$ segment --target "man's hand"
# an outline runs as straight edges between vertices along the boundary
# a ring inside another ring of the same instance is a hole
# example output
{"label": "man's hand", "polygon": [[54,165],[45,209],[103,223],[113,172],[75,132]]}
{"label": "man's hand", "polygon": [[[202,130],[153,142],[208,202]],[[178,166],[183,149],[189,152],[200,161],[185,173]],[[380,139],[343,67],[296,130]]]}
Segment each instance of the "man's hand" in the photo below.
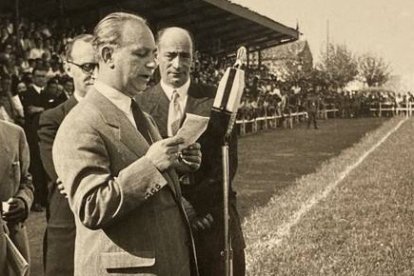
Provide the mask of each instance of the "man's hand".
{"label": "man's hand", "polygon": [[190,172],[195,171],[200,168],[202,158],[201,147],[199,143],[194,143],[181,151],[180,155],[179,153],[177,168],[178,169],[182,172]]}
{"label": "man's hand", "polygon": [[197,217],[195,220],[191,221],[190,222],[192,229],[197,232],[200,231],[205,231],[211,229],[212,226],[214,222],[214,220],[211,214],[209,213],[203,217]]}
{"label": "man's hand", "polygon": [[195,143],[182,150],[181,155],[180,155],[182,160],[181,161],[183,162],[192,168],[192,169],[197,170],[200,166],[202,158],[201,147],[200,143]]}
{"label": "man's hand", "polygon": [[184,209],[186,213],[191,226],[192,230],[196,232],[201,231],[210,230],[214,222],[214,220],[210,213],[202,217],[198,216],[193,206],[184,198],[182,198],[182,201]]}
{"label": "man's hand", "polygon": [[172,166],[177,161],[178,155],[178,149],[180,144],[184,143],[184,139],[177,137],[172,137],[158,141],[150,146],[145,156],[151,161],[158,170],[162,172]]}
{"label": "man's hand", "polygon": [[56,183],[57,187],[58,191],[59,189],[60,194],[61,194],[66,198],[68,198],[68,195],[61,180],[57,179]]}
{"label": "man's hand", "polygon": [[21,222],[25,220],[27,216],[27,213],[26,206],[23,200],[19,198],[11,198],[6,202],[9,206],[8,210],[3,211],[3,219],[8,222]]}

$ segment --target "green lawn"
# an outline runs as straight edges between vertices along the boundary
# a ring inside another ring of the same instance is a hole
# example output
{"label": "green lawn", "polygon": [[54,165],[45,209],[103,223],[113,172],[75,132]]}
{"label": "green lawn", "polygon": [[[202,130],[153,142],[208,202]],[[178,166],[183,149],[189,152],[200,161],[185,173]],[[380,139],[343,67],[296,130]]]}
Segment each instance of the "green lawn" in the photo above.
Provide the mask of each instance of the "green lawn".
{"label": "green lawn", "polygon": [[[278,129],[244,137],[239,140],[239,166],[235,184],[239,197],[239,208],[244,218],[252,209],[265,205],[273,194],[283,194],[295,185],[297,179],[307,174],[315,172],[322,163],[337,155],[342,151],[360,140],[365,134],[381,125],[386,119],[374,118],[364,118],[351,120],[332,120],[320,121],[320,130],[306,129],[303,124],[296,125],[294,129]],[[32,213],[28,223],[29,236],[32,254],[32,275],[41,276],[42,248],[42,241],[45,224],[44,213]]]}

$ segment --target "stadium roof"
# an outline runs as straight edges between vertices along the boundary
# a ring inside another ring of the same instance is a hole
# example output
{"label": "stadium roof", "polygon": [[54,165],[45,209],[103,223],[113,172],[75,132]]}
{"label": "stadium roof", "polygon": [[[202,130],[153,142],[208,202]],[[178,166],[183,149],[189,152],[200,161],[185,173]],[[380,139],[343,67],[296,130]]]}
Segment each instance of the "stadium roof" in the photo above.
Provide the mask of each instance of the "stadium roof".
{"label": "stadium roof", "polygon": [[227,54],[232,53],[239,47],[243,45],[252,50],[260,50],[299,39],[299,31],[286,26],[246,8],[226,0],[95,0],[38,0],[34,1],[28,0],[8,0],[9,2],[20,1],[22,13],[41,18],[45,16],[56,17],[60,14],[75,18],[83,18],[84,20],[97,19],[113,11],[134,11],[147,18],[151,26],[157,30],[163,27],[175,25],[189,29],[194,35],[198,50],[215,54]]}

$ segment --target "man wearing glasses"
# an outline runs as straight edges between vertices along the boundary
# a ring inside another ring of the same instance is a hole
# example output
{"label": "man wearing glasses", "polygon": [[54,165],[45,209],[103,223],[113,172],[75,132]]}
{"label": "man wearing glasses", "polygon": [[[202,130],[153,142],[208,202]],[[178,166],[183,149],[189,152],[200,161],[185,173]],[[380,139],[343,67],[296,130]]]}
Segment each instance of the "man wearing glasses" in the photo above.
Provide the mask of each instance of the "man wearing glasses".
{"label": "man wearing glasses", "polygon": [[76,37],[67,45],[65,56],[65,71],[73,80],[75,89],[73,95],[65,102],[53,109],[47,110],[41,115],[40,119],[38,135],[42,162],[50,179],[48,189],[47,227],[45,237],[44,261],[45,275],[73,275],[74,246],[76,229],[73,215],[69,207],[67,199],[59,192],[57,175],[55,169],[52,158],[52,147],[58,128],[65,117],[69,112],[86,94],[89,88],[93,85],[94,81],[93,77],[97,64],[95,60],[95,54],[92,45],[92,35],[84,34]]}

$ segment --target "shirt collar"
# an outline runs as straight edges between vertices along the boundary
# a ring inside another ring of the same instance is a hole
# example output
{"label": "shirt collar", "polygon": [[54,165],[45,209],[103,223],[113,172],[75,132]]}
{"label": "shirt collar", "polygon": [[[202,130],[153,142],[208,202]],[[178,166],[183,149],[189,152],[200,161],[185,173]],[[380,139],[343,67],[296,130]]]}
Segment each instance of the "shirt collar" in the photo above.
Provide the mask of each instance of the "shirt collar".
{"label": "shirt collar", "polygon": [[32,86],[36,92],[40,94],[43,88],[42,88],[38,86],[33,83]]}
{"label": "shirt collar", "polygon": [[175,88],[167,84],[162,80],[161,80],[160,84],[168,99],[171,100],[173,92],[175,89],[179,94],[181,99],[185,99],[187,97],[188,91],[190,84],[190,79],[188,79],[188,81],[183,85],[181,87]]}
{"label": "shirt collar", "polygon": [[121,92],[100,81],[96,80],[95,81],[94,86],[96,90],[97,90],[103,95],[107,98],[116,106],[125,113],[130,113],[131,111],[131,101],[132,99]]}

